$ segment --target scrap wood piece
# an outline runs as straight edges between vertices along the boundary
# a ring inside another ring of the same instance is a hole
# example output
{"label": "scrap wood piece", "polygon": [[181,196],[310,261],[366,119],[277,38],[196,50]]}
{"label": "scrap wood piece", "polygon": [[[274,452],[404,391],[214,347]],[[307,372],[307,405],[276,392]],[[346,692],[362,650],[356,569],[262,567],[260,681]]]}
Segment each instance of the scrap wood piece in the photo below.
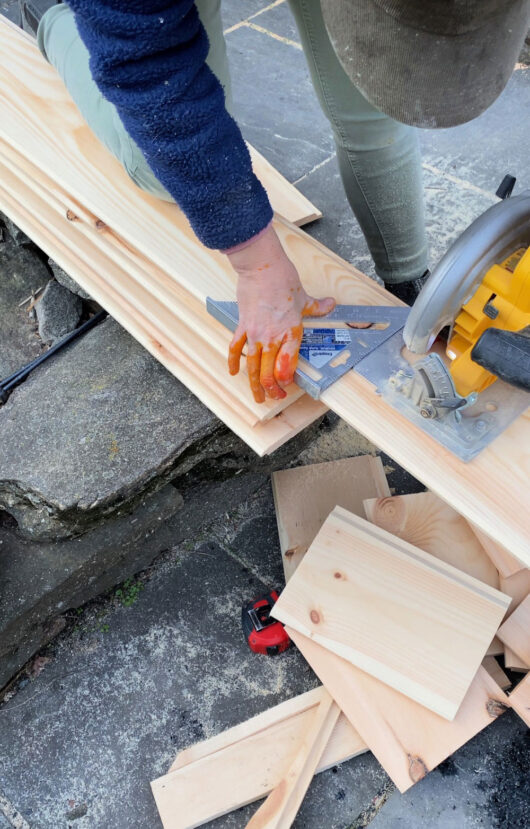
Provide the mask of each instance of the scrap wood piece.
{"label": "scrap wood piece", "polygon": [[381,682],[295,630],[287,628],[294,642],[352,724],[359,732],[375,756],[400,790],[404,792],[505,711],[509,706],[508,698],[484,668],[480,666],[454,719],[450,722]]}
{"label": "scrap wood piece", "polygon": [[494,656],[487,656],[482,660],[482,665],[496,683],[503,691],[512,686],[512,683],[508,676],[504,672]]}
{"label": "scrap wood piece", "polygon": [[314,775],[319,762],[340,714],[340,710],[329,693],[325,691],[314,713],[313,718],[298,747],[294,756],[290,761],[286,773],[248,823],[246,829],[289,829],[292,824]]}
{"label": "scrap wood piece", "polygon": [[509,696],[509,703],[515,712],[521,717],[528,727],[530,727],[530,674],[527,675],[516,687]]}
{"label": "scrap wood piece", "polygon": [[[179,753],[169,773],[151,783],[153,794],[165,829],[190,829],[268,795],[278,784],[287,770],[289,760],[309,728],[316,708],[327,692],[321,686],[282,703],[242,723]],[[366,745],[342,713],[321,758],[317,771],[322,771],[366,751]]]}
{"label": "scrap wood piece", "polygon": [[501,544],[485,533],[481,528],[469,520],[470,527],[483,547],[485,551],[499,572],[500,576],[506,578],[520,572],[524,567],[523,559],[521,560],[515,556]]}
{"label": "scrap wood piece", "polygon": [[378,526],[493,587],[499,588],[499,575],[496,568],[464,518],[432,492],[419,493],[385,498],[365,500],[364,505],[366,516],[370,521]]}
{"label": "scrap wood piece", "polygon": [[495,636],[489,646],[486,652],[486,656],[491,656],[502,655],[504,652],[504,648],[503,643],[499,640],[497,636]]}
{"label": "scrap wood piece", "polygon": [[389,489],[381,459],[370,455],[360,456],[272,472],[272,485],[285,580],[289,580],[329,514],[338,505],[358,515],[363,515],[363,498],[390,496]]}
{"label": "scrap wood piece", "polygon": [[517,608],[499,628],[497,634],[500,639],[509,647],[528,669],[530,666],[530,596],[527,596],[519,605]]}
{"label": "scrap wood piece", "polygon": [[[68,95],[60,78],[25,34],[2,18],[0,22],[0,136],[45,172],[125,243],[132,245],[203,303],[206,296],[229,300],[235,299],[235,277],[225,256],[202,248],[177,208],[144,193],[132,183],[120,165],[93,135]],[[528,547],[529,515],[525,507],[530,418],[522,415],[472,462],[463,463],[385,403],[366,379],[351,371],[323,393],[321,400],[438,494],[529,566],[530,554]],[[299,272],[307,292],[314,296],[334,295],[340,303],[400,305],[400,301],[295,226],[281,219],[274,223],[285,250]],[[491,480],[503,480],[502,488],[491,487]],[[57,135],[61,135],[61,154],[57,153]]]}
{"label": "scrap wood piece", "polygon": [[505,612],[509,599],[498,591],[366,521],[337,507],[328,518],[273,608],[272,615],[401,692],[449,720],[454,718]]}
{"label": "scrap wood piece", "polygon": [[[506,618],[509,617],[520,604],[530,593],[530,569],[524,569],[507,577],[500,577],[500,588],[503,593],[512,597],[512,601],[507,611]],[[507,645],[503,646],[505,663],[506,667],[518,671],[527,670],[528,667]]]}

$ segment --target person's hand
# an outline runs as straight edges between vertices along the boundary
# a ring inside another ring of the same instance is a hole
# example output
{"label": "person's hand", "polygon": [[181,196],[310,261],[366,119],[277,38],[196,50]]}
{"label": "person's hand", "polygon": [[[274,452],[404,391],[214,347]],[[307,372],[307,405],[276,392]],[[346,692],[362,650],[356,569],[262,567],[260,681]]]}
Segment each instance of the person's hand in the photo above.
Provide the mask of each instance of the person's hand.
{"label": "person's hand", "polygon": [[243,347],[247,344],[247,364],[250,386],[255,400],[259,403],[264,402],[266,395],[277,400],[287,396],[283,388],[293,382],[303,331],[302,316],[322,316],[330,312],[335,306],[334,298],[315,299],[305,292],[295,268],[286,255],[273,228],[269,227],[248,245],[227,254],[238,275],[237,297],[239,308],[239,323],[229,349],[229,371],[231,375],[238,374]]}

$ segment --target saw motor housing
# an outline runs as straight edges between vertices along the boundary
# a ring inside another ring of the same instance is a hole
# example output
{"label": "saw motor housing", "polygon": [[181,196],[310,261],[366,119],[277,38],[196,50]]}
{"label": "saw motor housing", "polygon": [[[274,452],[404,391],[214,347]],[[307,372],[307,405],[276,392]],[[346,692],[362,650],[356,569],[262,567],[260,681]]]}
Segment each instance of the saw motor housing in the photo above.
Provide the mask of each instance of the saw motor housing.
{"label": "saw motor housing", "polygon": [[530,326],[530,247],[520,247],[500,263],[490,267],[471,298],[464,304],[455,319],[446,348],[446,353],[450,360],[449,370],[457,392],[465,397],[474,392],[480,393],[491,385],[498,377],[473,360],[473,350],[483,333],[491,327],[506,331],[519,332]]}

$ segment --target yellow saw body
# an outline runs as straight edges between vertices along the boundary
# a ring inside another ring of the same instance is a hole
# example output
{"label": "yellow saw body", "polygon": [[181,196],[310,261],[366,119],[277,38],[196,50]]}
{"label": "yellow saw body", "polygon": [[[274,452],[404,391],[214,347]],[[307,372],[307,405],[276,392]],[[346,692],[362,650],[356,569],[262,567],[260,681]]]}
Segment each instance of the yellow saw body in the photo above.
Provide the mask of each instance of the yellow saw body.
{"label": "yellow saw body", "polygon": [[474,347],[485,330],[491,327],[516,332],[530,326],[530,247],[517,249],[499,264],[495,264],[490,267],[471,298],[464,304],[456,317],[447,346],[446,353],[450,360],[449,370],[458,393],[463,396],[483,391],[496,380],[496,376],[472,360],[471,354]]}

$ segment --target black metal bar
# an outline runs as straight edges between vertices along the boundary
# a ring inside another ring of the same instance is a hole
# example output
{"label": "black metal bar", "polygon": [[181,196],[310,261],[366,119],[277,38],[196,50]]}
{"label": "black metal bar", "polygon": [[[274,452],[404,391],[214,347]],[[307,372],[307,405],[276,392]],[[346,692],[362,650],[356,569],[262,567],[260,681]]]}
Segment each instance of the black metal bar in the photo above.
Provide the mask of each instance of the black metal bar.
{"label": "black metal bar", "polygon": [[103,320],[107,315],[106,310],[101,310],[80,326],[65,336],[57,343],[41,355],[9,376],[0,381],[0,403],[5,403],[10,392],[14,388],[20,383],[36,368],[56,353],[71,343]]}

